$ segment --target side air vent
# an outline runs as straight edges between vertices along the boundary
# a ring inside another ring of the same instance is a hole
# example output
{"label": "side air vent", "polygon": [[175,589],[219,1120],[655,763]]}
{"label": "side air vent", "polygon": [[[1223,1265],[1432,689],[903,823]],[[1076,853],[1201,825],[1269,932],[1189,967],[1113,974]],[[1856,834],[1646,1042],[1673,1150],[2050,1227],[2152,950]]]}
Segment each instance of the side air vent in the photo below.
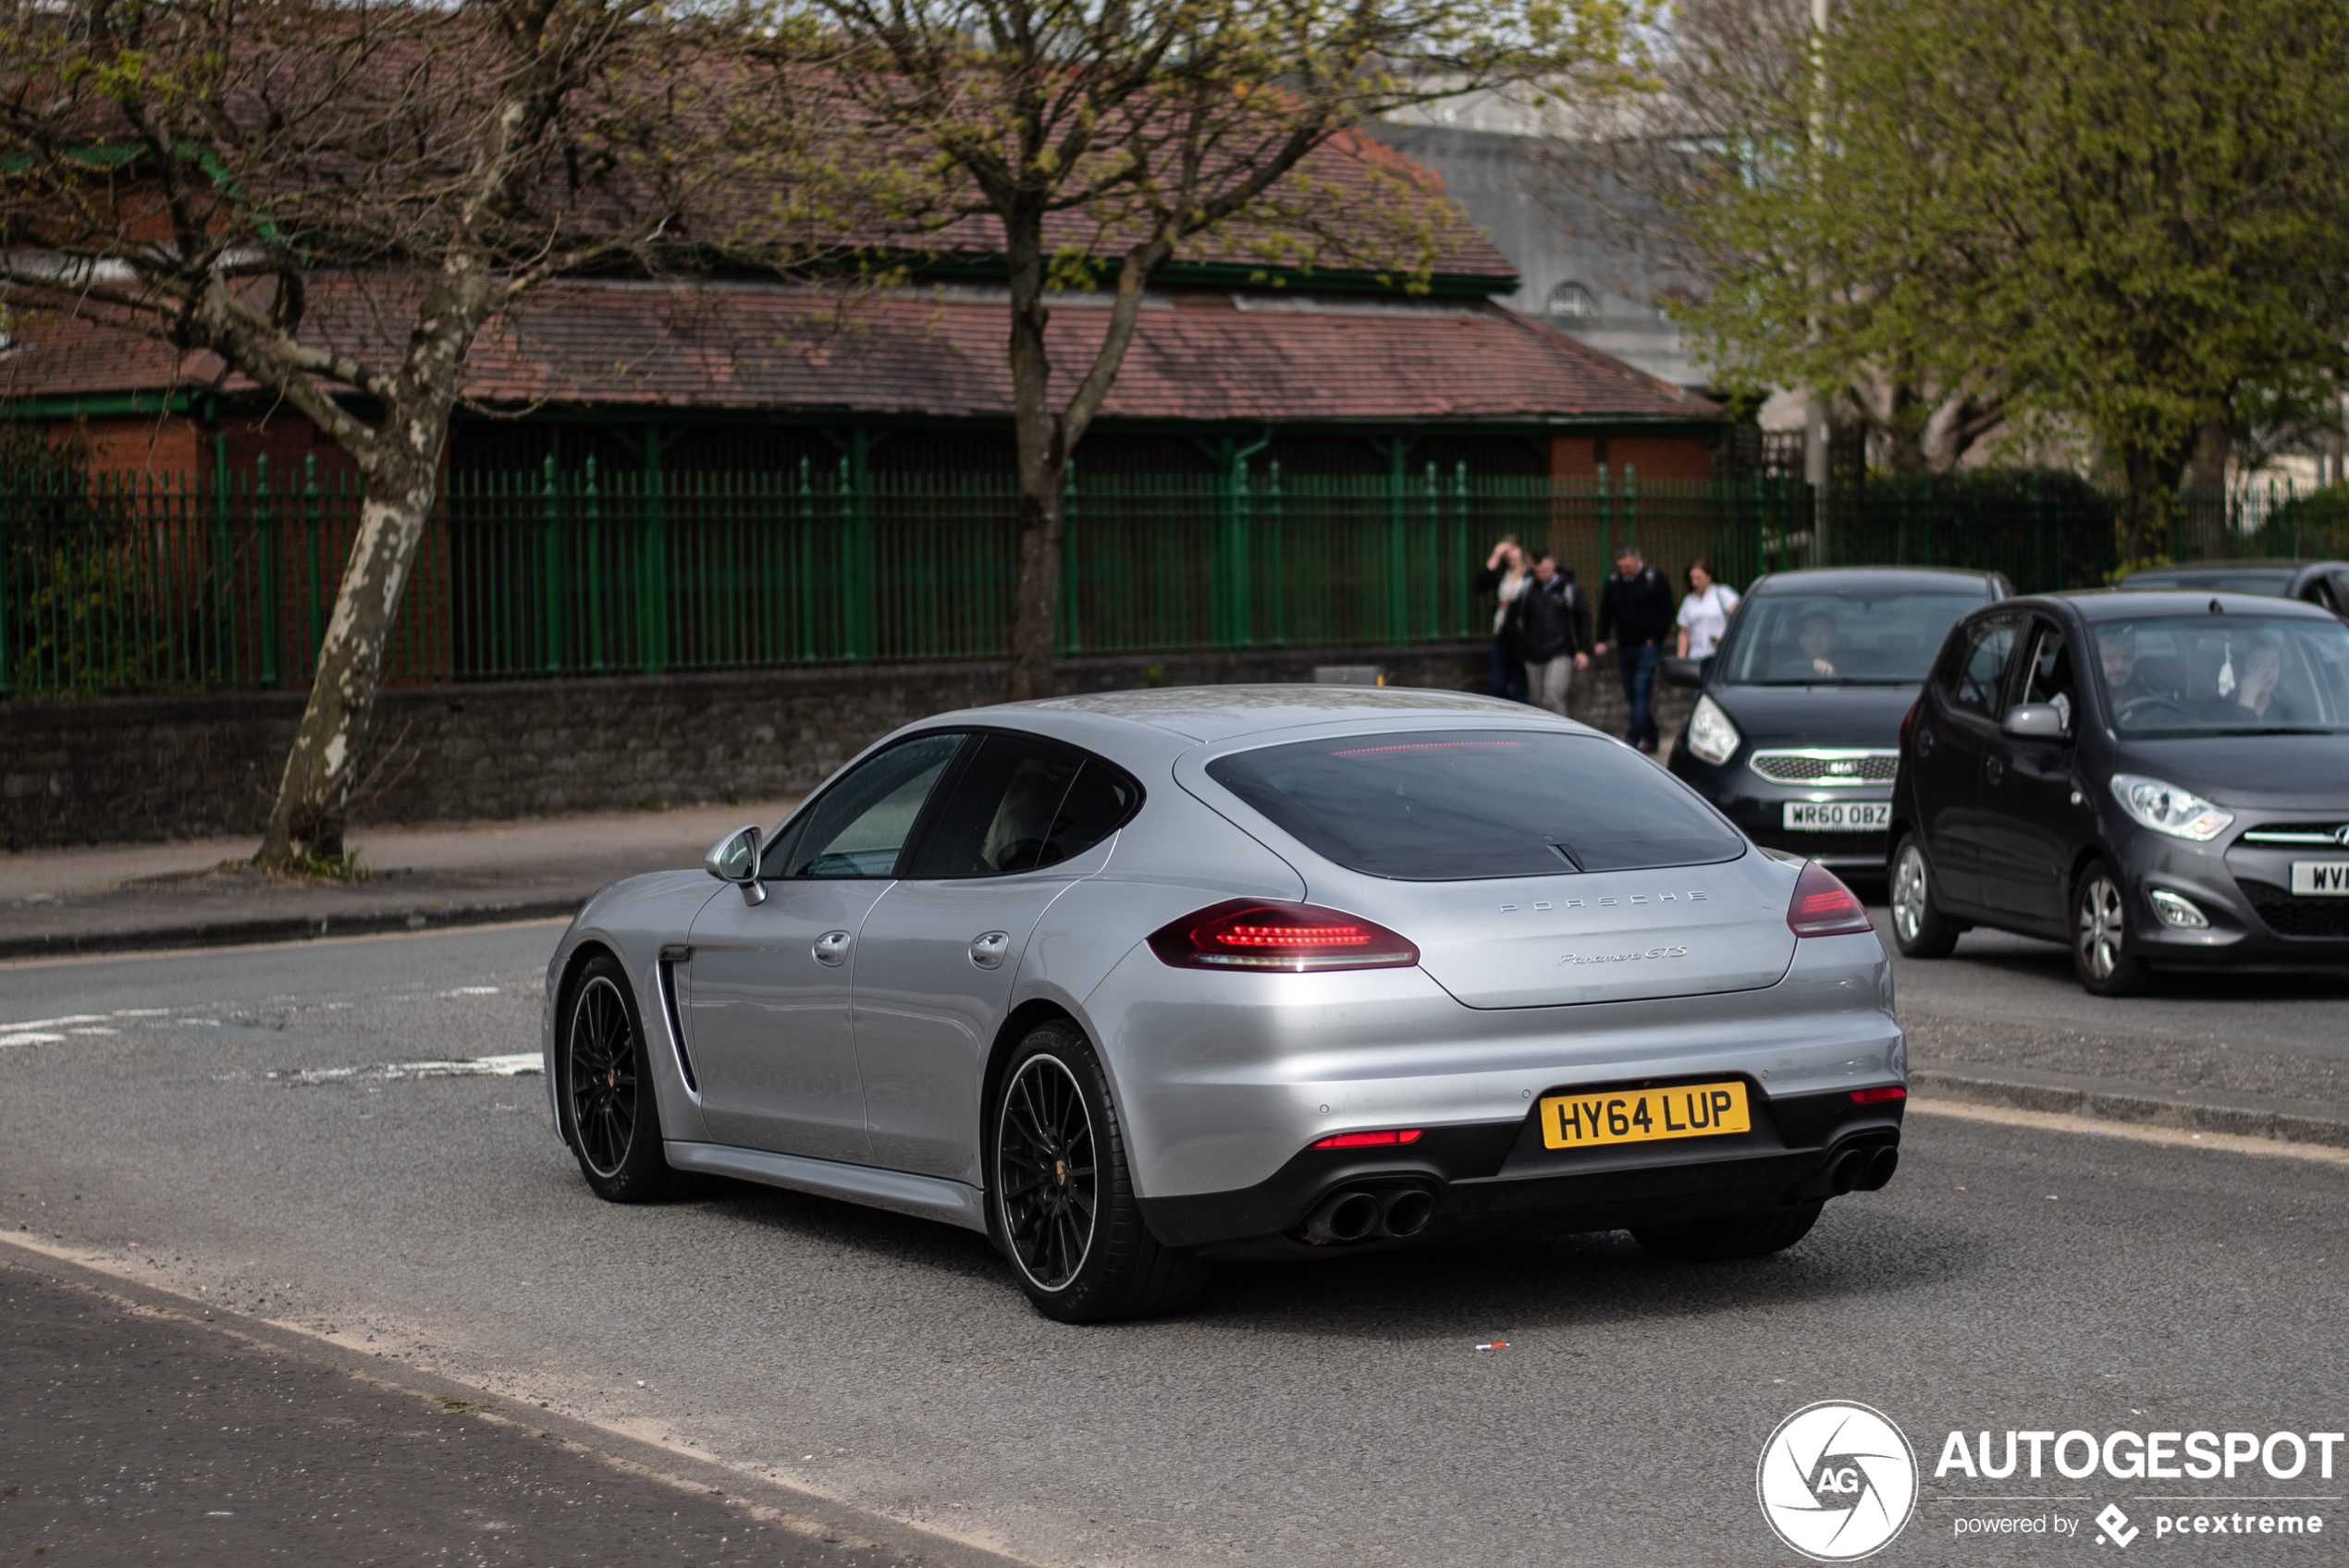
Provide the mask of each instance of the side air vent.
{"label": "side air vent", "polygon": [[698,1085],[682,1026],[677,996],[676,965],[690,956],[690,949],[675,954],[671,949],[664,949],[659,960],[659,987],[669,1033],[674,1047],[681,1073],[689,1090],[698,1095]]}

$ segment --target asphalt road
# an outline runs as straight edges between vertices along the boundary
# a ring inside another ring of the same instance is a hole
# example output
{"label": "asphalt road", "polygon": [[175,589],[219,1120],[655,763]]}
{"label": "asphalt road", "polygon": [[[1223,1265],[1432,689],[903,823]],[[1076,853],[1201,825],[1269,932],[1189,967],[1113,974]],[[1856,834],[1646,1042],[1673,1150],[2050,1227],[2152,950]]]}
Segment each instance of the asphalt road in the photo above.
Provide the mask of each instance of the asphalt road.
{"label": "asphalt road", "polygon": [[[1925,1501],[1884,1562],[2035,1562],[2094,1550],[2094,1535],[1956,1538],[1956,1518],[2087,1514],[2182,1489],[2172,1483],[1932,1480],[1949,1430],[2341,1430],[2349,1424],[2341,1292],[2349,1243],[2349,1165],[1917,1114],[1892,1187],[1839,1201],[1801,1247],[1756,1264],[1668,1268],[1618,1235],[1429,1252],[1300,1268],[1227,1268],[1203,1306],[1179,1321],[1074,1329],[1035,1317],[979,1236],[793,1194],[740,1186],[658,1210],[598,1205],[546,1127],[543,1080],[397,1066],[535,1051],[540,971],[558,927],[534,926],[1,969],[0,1055],[0,1226],[29,1242],[92,1256],[211,1307],[297,1327],[401,1369],[456,1378],[506,1407],[563,1413],[1044,1564],[1793,1563],[1758,1516],[1753,1466],[1773,1427],[1812,1400],[1857,1399],[1891,1415],[1923,1452]],[[2339,990],[2267,997],[2195,993],[2098,1012],[2035,956],[1962,951],[1934,975],[1903,970],[1904,1009],[1963,1044],[2010,1029],[2184,1042],[2228,1031],[2276,1059],[2336,1063],[2349,1043]],[[2328,1536],[2140,1543],[2180,1562],[2337,1562],[2349,1533],[2348,1482],[2252,1476],[2191,1488],[2326,1514]]]}

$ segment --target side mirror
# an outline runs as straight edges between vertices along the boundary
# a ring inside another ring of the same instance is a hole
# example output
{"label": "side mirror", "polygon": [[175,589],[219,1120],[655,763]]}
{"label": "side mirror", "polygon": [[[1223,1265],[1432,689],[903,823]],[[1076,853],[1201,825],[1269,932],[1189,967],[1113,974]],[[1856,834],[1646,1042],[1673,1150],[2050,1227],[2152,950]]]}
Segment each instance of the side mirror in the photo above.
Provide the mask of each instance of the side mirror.
{"label": "side mirror", "polygon": [[1693,689],[1701,686],[1703,677],[1703,660],[1692,657],[1666,656],[1661,660],[1660,670],[1666,682],[1672,686]]}
{"label": "side mirror", "polygon": [[754,906],[764,901],[766,894],[759,877],[762,831],[754,825],[737,829],[712,847],[704,857],[704,869],[714,877],[739,887],[745,903]]}
{"label": "side mirror", "polygon": [[2021,738],[2052,740],[2068,739],[2068,728],[2061,710],[2053,704],[2022,704],[2009,709],[2001,721],[2000,728],[2004,733]]}

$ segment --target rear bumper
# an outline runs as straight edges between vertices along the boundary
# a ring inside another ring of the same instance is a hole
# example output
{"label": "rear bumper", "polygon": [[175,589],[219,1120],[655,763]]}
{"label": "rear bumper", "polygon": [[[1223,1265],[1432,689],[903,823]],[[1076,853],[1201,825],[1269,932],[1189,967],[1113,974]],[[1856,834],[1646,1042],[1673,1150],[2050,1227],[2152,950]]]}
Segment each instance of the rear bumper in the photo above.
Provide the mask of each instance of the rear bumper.
{"label": "rear bumper", "polygon": [[[1226,1256],[1309,1256],[1406,1243],[1391,1239],[1314,1245],[1301,1235],[1308,1219],[1332,1194],[1418,1187],[1435,1197],[1434,1219],[1409,1241],[1462,1239],[1513,1231],[1585,1231],[1679,1225],[1833,1196],[1830,1172],[1848,1150],[1898,1147],[1902,1123],[1900,1102],[1859,1107],[1846,1091],[1770,1098],[1749,1080],[1753,1131],[1722,1137],[1565,1152],[1544,1149],[1534,1117],[1430,1129],[1410,1147],[1301,1151],[1266,1181],[1238,1190],[1140,1200],[1145,1221],[1161,1243]],[[1602,1085],[1577,1085],[1577,1092],[1600,1092]]]}

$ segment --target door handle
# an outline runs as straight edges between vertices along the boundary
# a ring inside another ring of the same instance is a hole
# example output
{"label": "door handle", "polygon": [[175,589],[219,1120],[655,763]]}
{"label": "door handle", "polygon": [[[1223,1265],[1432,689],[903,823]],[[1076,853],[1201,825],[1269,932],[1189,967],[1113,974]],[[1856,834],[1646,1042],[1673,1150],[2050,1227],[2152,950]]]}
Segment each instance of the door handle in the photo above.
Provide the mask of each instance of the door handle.
{"label": "door handle", "polygon": [[812,955],[818,963],[836,968],[846,962],[853,935],[846,930],[836,930],[822,934],[816,940],[811,949]]}
{"label": "door handle", "polygon": [[2004,769],[2003,760],[1994,754],[1985,760],[1985,772],[1986,782],[1995,787],[2000,782]]}
{"label": "door handle", "polygon": [[1915,743],[1915,752],[1920,758],[1929,755],[1934,744],[1935,732],[1929,723],[1919,729]]}
{"label": "door handle", "polygon": [[968,955],[971,962],[981,970],[993,970],[1001,967],[1007,954],[1009,942],[1008,933],[994,930],[973,938],[969,945]]}

